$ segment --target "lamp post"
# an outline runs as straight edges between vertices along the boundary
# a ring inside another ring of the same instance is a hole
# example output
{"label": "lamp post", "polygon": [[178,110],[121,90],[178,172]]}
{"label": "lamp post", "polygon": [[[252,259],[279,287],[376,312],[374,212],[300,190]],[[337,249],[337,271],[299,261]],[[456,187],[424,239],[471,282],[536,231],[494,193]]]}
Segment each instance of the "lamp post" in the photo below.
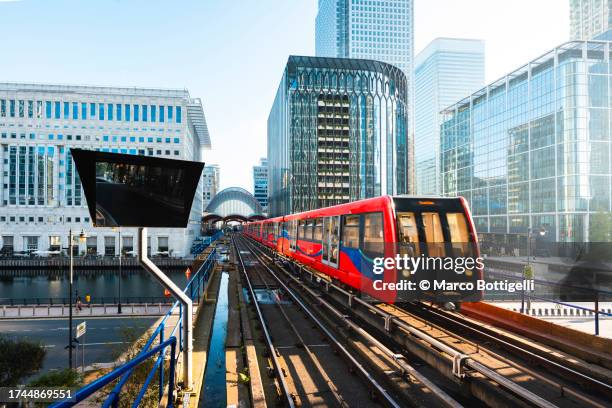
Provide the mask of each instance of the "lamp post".
{"label": "lamp post", "polygon": [[[73,261],[73,244],[74,238],[72,228],[69,231],[69,297],[69,325],[68,338],[69,342],[67,347],[69,352],[69,368],[72,369],[73,365],[72,351],[74,347],[73,342],[74,340],[73,333],[73,274],[74,266]],[[82,229],[79,235],[79,239],[82,243],[86,236]]]}
{"label": "lamp post", "polygon": [[[523,283],[528,278],[533,280],[533,272],[531,264],[531,249],[533,233],[533,229],[529,227],[528,231],[527,242],[527,264],[523,270]],[[524,313],[525,305],[525,295],[524,284],[523,286],[522,292],[521,307],[521,313]],[[544,228],[539,228],[538,233],[541,237],[545,237],[546,231]],[[531,298],[527,298],[527,308],[529,311],[531,304]],[[529,277],[526,276],[526,271],[529,270]]]}
{"label": "lamp post", "polygon": [[121,233],[121,229],[122,228],[118,227],[119,250],[119,269],[118,290],[118,306],[117,310],[118,314],[122,314],[121,296],[121,292],[122,270],[122,246]]}

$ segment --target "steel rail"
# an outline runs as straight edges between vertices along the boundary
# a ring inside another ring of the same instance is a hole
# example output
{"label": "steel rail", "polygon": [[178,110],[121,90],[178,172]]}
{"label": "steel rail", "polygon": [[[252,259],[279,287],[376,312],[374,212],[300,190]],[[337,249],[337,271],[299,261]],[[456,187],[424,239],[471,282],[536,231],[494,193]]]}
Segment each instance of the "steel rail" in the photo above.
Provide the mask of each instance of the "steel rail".
{"label": "steel rail", "polygon": [[324,307],[332,313],[355,332],[371,343],[380,351],[394,362],[404,373],[412,375],[428,389],[442,402],[444,406],[455,408],[460,408],[462,405],[413,367],[406,362],[406,358],[401,354],[395,353],[381,342],[360,326],[348,318],[345,314],[338,310],[328,302],[318,296],[316,292],[304,284],[297,278],[291,274],[287,273],[281,267],[289,278],[312,296],[316,298],[319,304]]}
{"label": "steel rail", "polygon": [[389,406],[400,408],[403,406],[397,402],[367,370],[336,337],[325,325],[321,320],[317,318],[307,305],[301,300],[299,296],[280,279],[273,270],[260,260],[259,262],[292,298],[330,340],[344,355],[368,381],[374,388],[384,399]]}
{"label": "steel rail", "polygon": [[[389,322],[389,327],[393,324],[449,355],[451,360],[455,364],[464,365],[498,384],[512,393],[524,400],[532,404],[541,408],[554,408],[557,406],[510,380],[502,376],[493,370],[474,360],[470,356],[465,354],[425,333],[411,326],[392,315],[358,298],[334,284],[330,282],[326,282],[327,286],[347,295],[353,302],[358,303],[382,317]],[[300,265],[301,270],[310,273],[312,277],[315,275]],[[281,256],[291,262],[295,261],[282,255]]]}
{"label": "steel rail", "polygon": [[[561,371],[563,375],[571,375],[587,382],[592,386],[596,386],[609,396],[612,395],[612,386],[578,371],[562,365],[546,357],[529,350],[527,350],[511,342],[507,341],[488,333],[459,317],[446,314],[431,307],[423,305],[425,311],[469,331],[473,334],[484,337],[502,347],[510,349],[522,354],[528,359],[534,359]],[[605,408],[605,406],[583,394],[546,377],[493,351],[488,348],[482,348],[488,353],[514,367],[558,389],[561,393],[568,394],[584,402],[600,408]]]}
{"label": "steel rail", "polygon": [[234,246],[248,288],[251,301],[254,305],[263,331],[267,347],[270,353],[274,367],[278,377],[282,391],[290,408],[295,408],[295,403],[284,378],[284,374],[277,357],[276,350],[268,331],[265,319],[260,308],[253,288],[241,255],[233,236],[232,237],[232,243]]}

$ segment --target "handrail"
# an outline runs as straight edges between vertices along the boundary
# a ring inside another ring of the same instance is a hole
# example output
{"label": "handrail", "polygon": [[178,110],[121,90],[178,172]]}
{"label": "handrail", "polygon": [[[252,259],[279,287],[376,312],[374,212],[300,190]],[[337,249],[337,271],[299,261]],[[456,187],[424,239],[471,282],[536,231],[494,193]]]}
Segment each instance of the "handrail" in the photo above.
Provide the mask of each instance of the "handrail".
{"label": "handrail", "polygon": [[[182,338],[177,338],[175,334],[182,320],[182,308],[179,307],[179,316],[176,324],[172,330],[168,339],[164,341],[164,331],[168,319],[180,303],[176,301],[159,323],[137,356],[123,365],[77,391],[77,401],[64,400],[51,406],[55,408],[64,407],[70,407],[86,398],[99,389],[117,378],[121,377],[104,402],[103,407],[117,406],[120,393],[124,385],[128,381],[136,366],[159,351],[159,356],[141,389],[134,403],[137,406],[158,369],[160,370],[160,381],[159,400],[163,398],[164,367],[163,363],[167,345],[171,345],[171,360],[168,382],[168,407],[172,407],[172,393],[175,381],[175,361],[180,356],[182,348]],[[203,288],[203,282],[208,280],[217,255],[215,247],[198,267],[197,271],[188,282],[183,292],[189,295],[192,300],[197,297],[199,302],[200,292]],[[155,340],[159,335],[159,345],[149,350]],[[194,294],[194,285],[198,293]],[[178,354],[176,349],[179,344]],[[215,239],[222,235],[218,234]]]}
{"label": "handrail", "polygon": [[[148,351],[140,354],[136,357],[123,365],[91,383],[85,386],[76,392],[74,400],[64,400],[51,405],[52,408],[58,408],[71,407],[77,403],[82,401],[89,396],[125,373],[132,370],[139,365],[152,356],[159,353],[161,358],[165,353],[165,349],[170,345],[171,351],[169,385],[169,390],[174,389],[174,372],[176,359],[174,356],[177,342],[176,337],[172,337]],[[172,407],[173,403],[169,399],[168,407]]]}
{"label": "handrail", "polygon": [[[193,300],[192,286],[194,281],[200,278],[200,274],[203,269],[206,268],[205,272],[201,275],[207,275],[205,279],[208,279],[208,273],[210,270],[211,263],[216,255],[216,249],[213,249],[201,265],[198,270],[189,281],[184,290],[185,294],[189,288],[190,290],[190,296]],[[175,308],[181,304],[177,300],[164,317],[143,348],[141,353],[145,351],[150,347],[157,336],[159,335],[161,341],[163,338],[163,334],[167,320],[173,313]],[[121,379],[116,385],[103,405],[103,408],[107,408],[112,404],[116,404],[121,390],[132,374],[132,371],[131,371]],[[180,322],[182,321],[182,308],[179,306],[179,316],[176,324],[170,334],[169,338],[174,338],[177,330],[180,326]],[[179,352],[177,356],[180,356],[180,352],[182,351],[182,346],[179,344]],[[198,289],[199,286],[201,279],[198,282]],[[180,341],[178,342],[182,344],[182,337]]]}

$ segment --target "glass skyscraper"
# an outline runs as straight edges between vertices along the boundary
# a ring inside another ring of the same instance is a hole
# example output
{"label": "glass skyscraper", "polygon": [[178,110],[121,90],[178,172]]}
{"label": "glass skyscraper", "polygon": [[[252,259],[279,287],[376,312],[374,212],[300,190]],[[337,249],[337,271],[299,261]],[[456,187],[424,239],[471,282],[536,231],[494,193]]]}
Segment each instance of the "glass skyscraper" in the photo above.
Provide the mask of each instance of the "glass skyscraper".
{"label": "glass skyscraper", "polygon": [[570,40],[612,40],[612,1],[608,0],[570,0]]}
{"label": "glass skyscraper", "polygon": [[405,194],[411,192],[412,180],[411,140],[407,128],[407,80],[402,70],[389,64],[372,60],[290,56],[280,83],[268,120],[269,216],[277,216],[385,194]]}
{"label": "glass skyscraper", "polygon": [[436,38],[415,57],[415,147],[416,193],[423,195],[435,195],[440,194],[440,176],[439,171],[441,110],[469,95],[485,85],[484,58],[484,41],[472,39]]}
{"label": "glass skyscraper", "polygon": [[316,56],[325,57],[356,58],[382,61],[398,67],[403,70],[407,80],[408,114],[410,128],[414,127],[412,120],[413,115],[414,51],[414,23],[413,19],[414,5],[412,0],[319,0],[315,31],[315,40]]}
{"label": "glass skyscraper", "polygon": [[[80,243],[82,253],[114,255],[119,251],[119,231],[108,228],[92,228],[80,180],[70,153],[71,147],[112,152],[201,161],[203,148],[210,147],[210,140],[200,99],[191,98],[187,90],[33,84],[27,83],[0,83],[0,229],[1,245],[6,251],[57,250],[67,247],[69,231],[85,230],[88,236],[86,243]],[[165,252],[180,256],[187,256],[193,240],[198,234],[202,211],[202,182],[194,198],[190,220],[194,221],[185,230],[151,228],[149,248],[154,252]],[[127,252],[136,248],[137,232],[135,228],[121,228],[122,249]]]}
{"label": "glass skyscraper", "polygon": [[470,201],[478,233],[505,234],[527,234],[529,227],[544,230],[549,240],[561,242],[588,242],[593,225],[592,220],[597,213],[610,213],[612,184],[610,120],[612,116],[611,47],[609,42],[580,42],[565,43],[445,110],[441,133],[441,158],[442,186],[444,195],[462,195]]}

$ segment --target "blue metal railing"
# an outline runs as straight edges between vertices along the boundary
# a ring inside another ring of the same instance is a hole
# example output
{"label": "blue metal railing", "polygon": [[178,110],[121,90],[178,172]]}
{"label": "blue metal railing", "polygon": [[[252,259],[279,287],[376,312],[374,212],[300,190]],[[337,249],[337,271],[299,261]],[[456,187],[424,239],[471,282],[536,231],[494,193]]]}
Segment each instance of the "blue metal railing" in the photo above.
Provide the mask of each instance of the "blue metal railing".
{"label": "blue metal railing", "polygon": [[[50,407],[70,407],[88,397],[117,378],[121,377],[102,405],[104,408],[117,407],[122,389],[132,375],[135,368],[147,359],[159,353],[159,356],[153,366],[133,403],[134,408],[141,402],[155,374],[159,371],[159,391],[158,400],[163,399],[164,387],[164,361],[168,345],[171,345],[170,368],[168,383],[168,406],[172,408],[172,393],[174,388],[176,359],[178,359],[183,349],[182,338],[182,306],[177,300],[153,332],[137,357],[129,361],[111,372],[80,389],[76,395],[76,401],[63,401],[55,404]],[[216,260],[216,249],[213,249],[204,260],[195,260],[197,271],[189,281],[183,291],[189,294],[191,300],[197,300],[198,304]],[[168,339],[164,340],[166,325],[169,317],[173,315],[177,306],[179,311],[177,323],[171,331]],[[156,338],[159,338],[159,345],[150,350]],[[215,240],[219,238],[223,234],[216,234]],[[176,336],[177,329],[179,334],[178,340]],[[178,354],[176,348],[177,343],[179,348]]]}

